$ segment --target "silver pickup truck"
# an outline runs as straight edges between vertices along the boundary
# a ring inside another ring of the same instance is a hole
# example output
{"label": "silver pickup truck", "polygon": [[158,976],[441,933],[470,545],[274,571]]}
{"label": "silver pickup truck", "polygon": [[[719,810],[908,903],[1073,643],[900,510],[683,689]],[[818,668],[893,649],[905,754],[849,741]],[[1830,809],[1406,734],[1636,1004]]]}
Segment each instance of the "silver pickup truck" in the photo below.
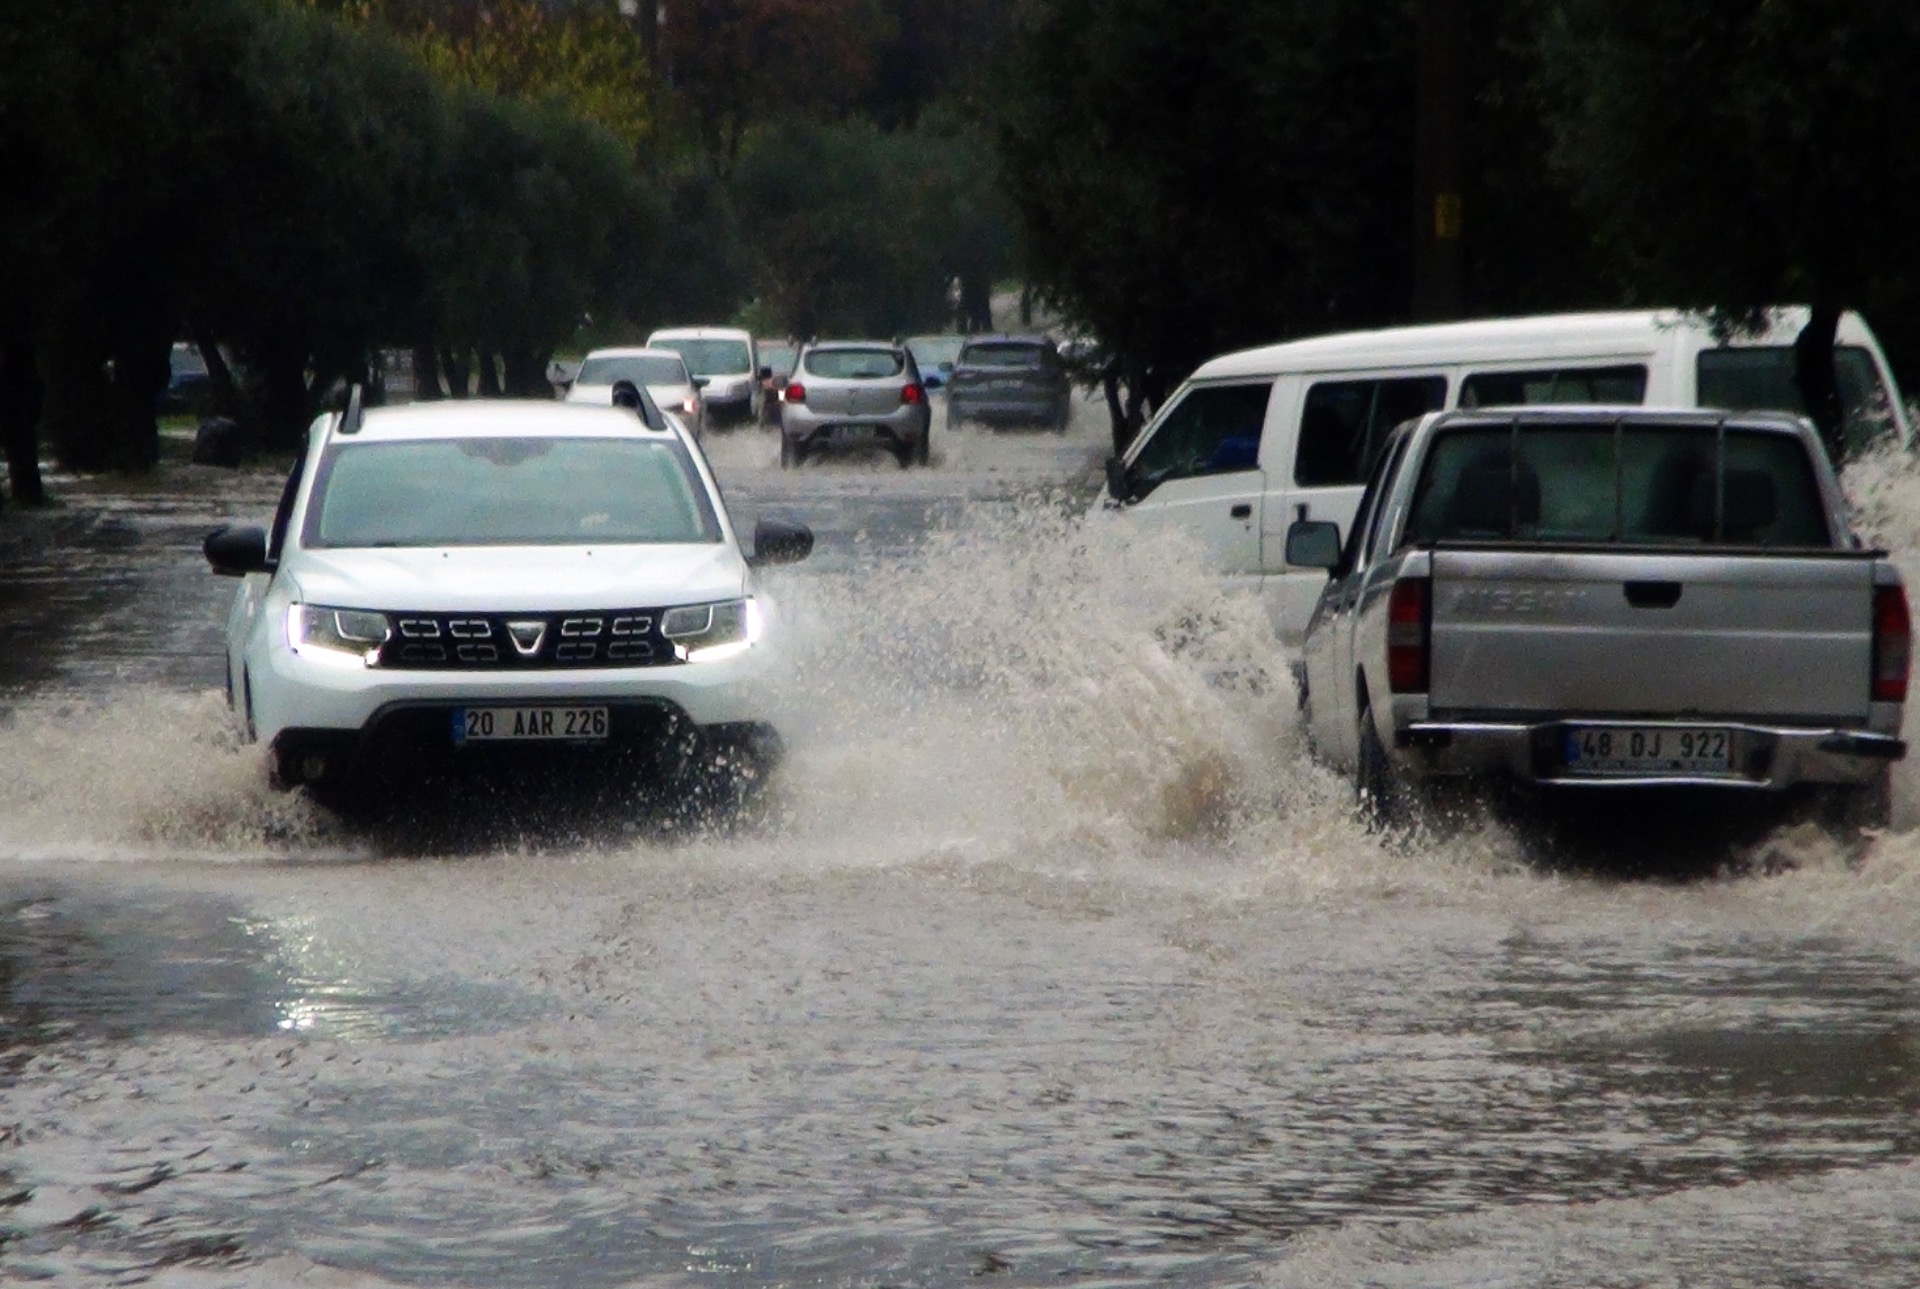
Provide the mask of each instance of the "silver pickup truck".
{"label": "silver pickup truck", "polygon": [[1886,822],[1891,764],[1906,753],[1900,736],[1911,640],[1908,604],[1895,566],[1853,536],[1837,479],[1811,427],[1787,415],[1601,408],[1540,408],[1431,414],[1397,429],[1380,455],[1350,533],[1303,519],[1288,531],[1288,561],[1328,568],[1330,577],[1306,631],[1299,683],[1315,751],[1353,776],[1363,804],[1387,822],[1439,781],[1480,776],[1586,792],[1678,785],[1774,793],[1809,788],[1829,822],[1859,826]]}

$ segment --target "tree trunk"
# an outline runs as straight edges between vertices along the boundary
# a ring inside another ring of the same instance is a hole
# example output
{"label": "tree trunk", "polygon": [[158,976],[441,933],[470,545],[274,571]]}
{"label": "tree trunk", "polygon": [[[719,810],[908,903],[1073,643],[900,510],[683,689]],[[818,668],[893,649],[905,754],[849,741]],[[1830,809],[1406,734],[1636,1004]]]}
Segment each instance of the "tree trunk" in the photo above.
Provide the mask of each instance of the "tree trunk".
{"label": "tree trunk", "polygon": [[991,282],[978,275],[967,275],[962,278],[960,311],[962,316],[962,329],[968,333],[991,332],[994,327],[992,312]]}
{"label": "tree trunk", "polygon": [[247,429],[247,420],[232,371],[210,330],[203,325],[196,324],[190,328],[196,345],[208,369],[209,379],[214,391],[214,407],[221,414]]}
{"label": "tree trunk", "polygon": [[475,350],[478,381],[478,392],[482,398],[498,398],[503,394],[493,352],[485,347]]}
{"label": "tree trunk", "polygon": [[259,355],[260,400],[263,437],[270,446],[281,449],[298,449],[308,424],[310,407],[306,373],[306,354],[290,344],[271,344],[263,347]]}
{"label": "tree trunk", "polygon": [[507,396],[521,398],[535,398],[552,395],[552,387],[546,379],[546,362],[548,355],[521,348],[510,348],[503,351],[501,356],[504,373],[504,386]]}
{"label": "tree trunk", "polygon": [[171,329],[146,331],[131,330],[116,339],[113,351],[114,374],[111,383],[110,462],[119,469],[143,472],[152,469],[159,459],[159,437],[156,403],[170,378]]}
{"label": "tree trunk", "polygon": [[25,506],[38,506],[46,501],[38,460],[38,429],[45,394],[32,347],[24,338],[11,337],[0,348],[0,436],[8,466],[13,501]]}
{"label": "tree trunk", "polygon": [[412,366],[414,386],[413,398],[417,401],[432,401],[441,399],[444,395],[440,385],[440,370],[437,351],[431,340],[415,342],[412,348]]}
{"label": "tree trunk", "polygon": [[448,348],[441,351],[441,363],[446,375],[448,393],[451,398],[463,400],[470,396],[470,380],[471,372],[468,350]]}
{"label": "tree trunk", "polygon": [[1842,468],[1847,451],[1845,414],[1835,370],[1835,345],[1841,311],[1833,305],[1817,303],[1812,306],[1809,319],[1794,342],[1795,380],[1808,415],[1818,430],[1836,470]]}

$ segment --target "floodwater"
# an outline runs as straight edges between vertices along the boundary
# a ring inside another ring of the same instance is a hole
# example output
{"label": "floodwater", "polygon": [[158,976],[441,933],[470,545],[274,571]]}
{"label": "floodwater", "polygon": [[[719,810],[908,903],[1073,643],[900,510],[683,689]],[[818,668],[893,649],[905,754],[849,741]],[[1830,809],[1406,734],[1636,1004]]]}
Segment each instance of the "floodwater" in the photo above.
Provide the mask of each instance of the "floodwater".
{"label": "floodwater", "polygon": [[[711,450],[738,520],[779,513],[814,523],[821,550],[775,583],[791,659],[781,682],[792,753],[761,810],[729,827],[680,832],[561,800],[505,803],[469,793],[421,803],[417,826],[357,831],[265,783],[260,752],[235,738],[225,712],[218,638],[230,585],[202,571],[197,539],[213,523],[270,510],[273,477],[186,471],[163,492],[105,494],[80,546],[0,571],[0,1278],[65,1285],[574,1286],[1310,1285],[1455,1286],[1912,1285],[1920,1269],[1920,835],[1896,829],[1851,858],[1817,835],[1778,827],[1678,873],[1641,874],[1660,827],[1621,819],[1618,863],[1564,863],[1496,823],[1387,845],[1356,826],[1346,789],[1304,755],[1285,663],[1254,608],[1218,598],[1184,553],[1079,518],[1104,431],[1092,407],[1068,435],[944,434],[930,472],[853,459],[781,473],[769,432],[717,436]],[[1880,461],[1855,473],[1864,524],[1909,558],[1920,551],[1920,474]]]}

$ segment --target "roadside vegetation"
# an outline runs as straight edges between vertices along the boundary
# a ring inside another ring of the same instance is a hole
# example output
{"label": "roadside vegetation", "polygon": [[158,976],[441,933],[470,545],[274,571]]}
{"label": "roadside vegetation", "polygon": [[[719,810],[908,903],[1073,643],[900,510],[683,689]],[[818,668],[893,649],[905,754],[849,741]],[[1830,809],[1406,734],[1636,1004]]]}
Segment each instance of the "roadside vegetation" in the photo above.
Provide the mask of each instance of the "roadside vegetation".
{"label": "roadside vegetation", "polygon": [[1920,357],[1913,96],[1899,77],[1920,55],[1920,9],[1884,0],[1835,9],[1816,0],[1276,0],[666,0],[99,0],[83,24],[53,5],[12,5],[0,22],[0,419],[15,500],[37,501],[42,450],[70,469],[143,468],[157,460],[155,405],[173,343],[190,338],[209,359],[213,402],[262,447],[286,447],[345,381],[378,381],[396,353],[424,397],[543,393],[549,357],[669,322],[740,320],[769,335],[885,334],[991,323],[991,288],[1011,276],[1081,337],[1080,376],[1105,384],[1118,446],[1197,362],[1227,349],[1350,327],[1559,309],[1666,304],[1707,310],[1733,328],[1767,302],[1812,303],[1804,368],[1817,416],[1838,312],[1862,308],[1910,378]]}

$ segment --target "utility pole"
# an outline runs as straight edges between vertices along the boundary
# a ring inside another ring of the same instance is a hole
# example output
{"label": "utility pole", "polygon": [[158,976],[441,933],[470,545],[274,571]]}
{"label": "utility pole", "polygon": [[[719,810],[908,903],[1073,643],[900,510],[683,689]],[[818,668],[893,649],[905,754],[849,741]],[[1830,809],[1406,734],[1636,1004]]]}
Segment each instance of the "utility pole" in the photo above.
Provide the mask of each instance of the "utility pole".
{"label": "utility pole", "polygon": [[1419,0],[1417,27],[1415,158],[1415,244],[1413,314],[1422,321],[1458,319],[1466,313],[1464,231],[1467,213],[1464,207],[1466,84],[1461,61],[1465,0]]}

